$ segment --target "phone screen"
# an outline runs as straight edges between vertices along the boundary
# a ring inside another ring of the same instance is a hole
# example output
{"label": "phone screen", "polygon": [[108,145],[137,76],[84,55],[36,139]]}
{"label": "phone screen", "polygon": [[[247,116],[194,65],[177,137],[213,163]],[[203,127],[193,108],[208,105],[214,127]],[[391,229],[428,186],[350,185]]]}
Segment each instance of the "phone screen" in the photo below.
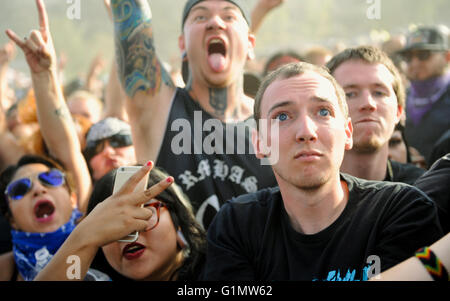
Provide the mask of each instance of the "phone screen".
{"label": "phone screen", "polygon": [[[137,166],[123,166],[117,170],[114,183],[113,194],[120,190],[121,188],[126,182],[132,176],[143,167]],[[137,184],[134,190],[136,192],[142,191],[146,190],[148,182],[148,174]],[[138,237],[138,232],[136,231],[131,233],[118,241],[122,242],[135,242]]]}

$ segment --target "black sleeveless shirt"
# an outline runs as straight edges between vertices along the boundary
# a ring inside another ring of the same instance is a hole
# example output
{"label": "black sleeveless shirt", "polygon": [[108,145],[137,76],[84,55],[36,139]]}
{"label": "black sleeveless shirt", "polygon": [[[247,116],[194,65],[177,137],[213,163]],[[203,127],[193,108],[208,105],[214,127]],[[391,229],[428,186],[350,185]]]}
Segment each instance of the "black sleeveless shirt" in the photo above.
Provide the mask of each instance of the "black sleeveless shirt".
{"label": "black sleeveless shirt", "polygon": [[213,218],[221,206],[228,200],[239,195],[258,191],[263,188],[277,186],[277,184],[270,165],[264,165],[260,159],[256,158],[251,142],[251,126],[257,125],[252,118],[243,122],[235,123],[224,123],[204,111],[185,89],[178,88],[174,97],[162,145],[155,165],[161,167],[174,177],[177,184],[181,186],[185,194],[189,197],[198,221],[207,229]]}

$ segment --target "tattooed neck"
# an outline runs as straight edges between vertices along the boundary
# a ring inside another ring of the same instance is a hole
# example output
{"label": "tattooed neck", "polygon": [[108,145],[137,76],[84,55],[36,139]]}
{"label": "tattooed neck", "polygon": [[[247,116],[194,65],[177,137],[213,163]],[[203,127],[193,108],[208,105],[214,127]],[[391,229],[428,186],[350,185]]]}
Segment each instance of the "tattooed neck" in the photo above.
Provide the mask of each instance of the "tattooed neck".
{"label": "tattooed neck", "polygon": [[228,93],[227,88],[209,88],[209,102],[211,106],[214,110],[215,115],[216,115],[220,118],[226,117],[225,116],[225,112],[227,108],[228,102]]}

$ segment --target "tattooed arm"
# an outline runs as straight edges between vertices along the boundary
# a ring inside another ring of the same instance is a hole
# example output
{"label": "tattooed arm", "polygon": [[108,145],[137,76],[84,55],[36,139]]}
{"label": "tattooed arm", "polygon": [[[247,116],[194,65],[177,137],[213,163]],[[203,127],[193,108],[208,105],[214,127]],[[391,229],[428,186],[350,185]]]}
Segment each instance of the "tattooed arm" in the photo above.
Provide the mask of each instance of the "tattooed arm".
{"label": "tattooed arm", "polygon": [[44,4],[42,0],[36,0],[39,14],[40,26],[40,30],[35,30],[30,33],[30,37],[23,40],[18,37],[13,31],[7,29],[7,34],[23,51],[30,69],[36,99],[38,119],[42,135],[51,155],[61,161],[65,166],[67,170],[73,174],[75,181],[78,204],[80,211],[85,212],[92,185],[88,168],[81,151],[80,143],[78,137],[75,126],[65,102],[59,81],[57,75],[56,56],[48,24],[48,19]]}
{"label": "tattooed arm", "polygon": [[173,96],[175,92],[175,87],[168,72],[163,67],[156,54],[153,37],[152,16],[147,0],[112,0],[111,2],[115,31],[116,57],[118,65],[118,74],[128,98],[127,107],[138,162],[143,164],[149,160],[156,160],[162,141]]}

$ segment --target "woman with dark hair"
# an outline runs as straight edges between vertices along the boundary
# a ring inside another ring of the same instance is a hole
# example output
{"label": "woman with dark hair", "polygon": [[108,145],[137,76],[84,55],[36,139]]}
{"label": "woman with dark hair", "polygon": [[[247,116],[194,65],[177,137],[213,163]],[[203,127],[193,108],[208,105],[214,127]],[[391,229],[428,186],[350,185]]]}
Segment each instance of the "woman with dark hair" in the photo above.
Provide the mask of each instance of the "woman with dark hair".
{"label": "woman with dark hair", "polygon": [[40,270],[46,265],[75,227],[82,214],[78,209],[77,198],[66,172],[60,164],[51,159],[33,155],[25,155],[17,163],[6,168],[0,175],[0,210],[11,226],[11,231],[13,251],[0,256],[0,280],[33,280]]}
{"label": "woman with dark hair", "polygon": [[[107,270],[113,280],[196,280],[202,269],[206,244],[205,233],[201,226],[197,223],[193,214],[190,203],[177,185],[173,183],[173,178],[157,168],[153,168],[149,178],[148,190],[144,192],[133,192],[136,185],[151,169],[152,163],[150,162],[124,184],[120,191],[112,195],[116,171],[112,171],[99,180],[96,184],[88,206],[88,215],[77,227],[44,270],[38,275],[37,280],[68,280],[66,273],[67,266],[66,259],[72,255],[79,256],[81,265],[81,275],[91,265],[100,247],[112,271]],[[117,241],[133,231],[140,231],[136,242],[130,243]]]}

